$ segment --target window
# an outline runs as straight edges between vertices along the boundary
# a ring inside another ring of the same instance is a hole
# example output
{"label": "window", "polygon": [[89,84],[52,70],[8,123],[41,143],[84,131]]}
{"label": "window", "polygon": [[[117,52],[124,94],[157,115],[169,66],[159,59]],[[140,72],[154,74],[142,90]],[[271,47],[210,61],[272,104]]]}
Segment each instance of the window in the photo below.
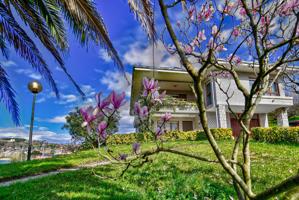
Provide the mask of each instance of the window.
{"label": "window", "polygon": [[193,122],[191,121],[184,121],[182,122],[183,126],[183,131],[189,131],[193,130]]}
{"label": "window", "polygon": [[213,103],[212,96],[212,85],[210,81],[208,84],[207,82],[206,89],[206,106],[208,106],[212,104]]}
{"label": "window", "polygon": [[177,122],[169,122],[170,127],[169,125],[170,128],[170,131],[179,130],[179,123]]}
{"label": "window", "polygon": [[[272,96],[278,96],[280,95],[279,93],[279,89],[277,81],[276,83],[275,81],[272,85],[265,94],[265,95]],[[251,79],[249,81],[250,88],[251,88],[255,80]],[[272,83],[272,80],[268,81],[271,83]]]}
{"label": "window", "polygon": [[275,81],[266,93],[266,95],[273,96],[279,96],[279,92],[278,83],[276,82]]}
{"label": "window", "polygon": [[[169,122],[163,125],[162,129],[167,129],[165,130],[169,131],[179,130],[179,122],[177,121],[173,121]],[[162,122],[160,120],[157,125],[157,127],[161,127],[162,126]]]}

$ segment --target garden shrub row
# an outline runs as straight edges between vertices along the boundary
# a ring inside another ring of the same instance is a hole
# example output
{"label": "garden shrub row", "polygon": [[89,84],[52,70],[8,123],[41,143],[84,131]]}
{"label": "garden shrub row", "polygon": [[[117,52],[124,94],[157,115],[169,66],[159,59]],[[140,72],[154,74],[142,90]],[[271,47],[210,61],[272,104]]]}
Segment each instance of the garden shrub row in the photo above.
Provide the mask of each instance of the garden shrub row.
{"label": "garden shrub row", "polygon": [[252,131],[252,138],[257,141],[273,143],[295,143],[299,144],[299,127],[278,127],[264,128],[258,127],[260,128],[253,128]]}
{"label": "garden shrub row", "polygon": [[[153,141],[154,138],[153,138],[152,134],[148,133],[131,133],[127,134],[115,134],[109,137],[107,141],[108,144],[131,144],[137,141],[140,142],[148,142]],[[206,135],[205,135],[204,131],[171,131],[166,133],[160,138],[164,141],[169,141],[184,140],[189,141],[202,140],[206,139]],[[219,140],[224,139],[231,139],[232,137],[232,133],[231,129],[223,128],[214,128],[216,129],[211,129],[212,134],[214,135],[215,139]]]}

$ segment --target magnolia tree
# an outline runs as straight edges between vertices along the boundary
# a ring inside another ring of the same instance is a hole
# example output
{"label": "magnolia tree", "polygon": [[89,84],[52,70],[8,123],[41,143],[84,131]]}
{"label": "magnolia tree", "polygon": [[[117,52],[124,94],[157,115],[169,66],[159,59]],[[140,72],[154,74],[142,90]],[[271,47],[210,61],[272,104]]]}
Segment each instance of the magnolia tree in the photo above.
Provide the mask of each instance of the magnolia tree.
{"label": "magnolia tree", "polygon": [[[170,53],[178,55],[182,65],[190,75],[194,83],[193,87],[202,127],[217,158],[216,160],[201,156],[166,148],[159,141],[160,136],[164,133],[163,125],[154,131],[150,126],[150,116],[155,104],[159,104],[163,95],[158,94],[158,84],[153,80],[144,80],[144,92],[140,101],[135,104],[135,112],[138,116],[139,122],[144,125],[143,129],[152,132],[157,142],[157,147],[149,151],[140,152],[140,143],[133,144],[133,152],[131,156],[121,154],[111,159],[126,164],[125,171],[137,161],[141,164],[148,161],[150,156],[162,152],[167,152],[190,157],[202,162],[209,162],[221,165],[224,170],[232,178],[235,190],[239,199],[267,199],[298,186],[299,182],[299,174],[295,174],[277,185],[269,186],[268,189],[257,194],[253,189],[251,169],[250,136],[250,122],[263,95],[281,75],[299,60],[298,54],[299,28],[299,0],[282,1],[278,0],[274,1],[259,0],[246,1],[244,0],[232,1],[226,0],[220,1],[174,0],[173,1],[157,0],[166,29],[162,33],[167,34],[167,38],[164,42]],[[243,95],[245,103],[242,111],[238,116],[231,107],[229,101],[232,95],[227,88],[222,88],[221,83],[217,85],[227,97],[227,106],[239,123],[242,129],[241,134],[235,136],[234,145],[230,157],[225,156],[211,132],[208,123],[204,98],[204,91],[203,87],[208,75],[215,76],[230,76],[239,91]],[[157,39],[154,24],[154,6],[150,0],[129,0],[130,6],[152,39]],[[109,99],[109,106],[105,108],[96,108],[92,115],[98,115],[104,119],[98,126],[99,137],[104,143],[109,135],[106,131],[107,124],[115,109],[119,109],[124,96],[118,96],[114,93]],[[255,78],[250,89],[243,84],[237,72],[239,68],[246,66],[254,72]],[[171,118],[167,112],[162,118],[163,124]],[[177,17],[170,14],[180,12],[182,17],[177,22]],[[86,125],[90,123],[92,116],[87,118]],[[218,69],[216,74],[210,72]],[[99,105],[107,104],[100,101]],[[244,62],[245,55],[248,61]]]}

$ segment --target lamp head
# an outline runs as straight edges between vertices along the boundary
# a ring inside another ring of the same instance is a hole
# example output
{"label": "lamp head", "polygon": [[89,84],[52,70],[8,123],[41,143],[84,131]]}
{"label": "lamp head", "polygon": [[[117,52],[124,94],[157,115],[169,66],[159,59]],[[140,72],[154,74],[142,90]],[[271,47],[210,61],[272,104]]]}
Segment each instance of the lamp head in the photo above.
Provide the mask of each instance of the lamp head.
{"label": "lamp head", "polygon": [[28,85],[28,89],[34,94],[36,94],[42,91],[42,86],[38,81],[34,80],[35,81],[31,81]]}

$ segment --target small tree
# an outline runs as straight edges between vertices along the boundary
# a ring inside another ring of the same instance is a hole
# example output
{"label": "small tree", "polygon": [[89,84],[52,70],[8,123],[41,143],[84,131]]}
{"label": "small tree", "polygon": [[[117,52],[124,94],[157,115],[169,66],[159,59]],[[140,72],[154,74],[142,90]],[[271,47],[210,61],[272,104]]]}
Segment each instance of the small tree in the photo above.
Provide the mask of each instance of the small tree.
{"label": "small tree", "polygon": [[[95,126],[91,126],[89,131],[84,127],[82,127],[84,120],[81,114],[82,112],[86,112],[89,108],[78,109],[80,108],[75,108],[75,111],[70,112],[66,117],[66,122],[63,127],[63,129],[67,129],[72,137],[73,140],[82,143],[82,147],[87,148],[98,147],[97,131]],[[113,117],[108,128],[110,132],[114,133],[118,131],[118,126],[120,117],[119,116],[119,112],[116,112]]]}

